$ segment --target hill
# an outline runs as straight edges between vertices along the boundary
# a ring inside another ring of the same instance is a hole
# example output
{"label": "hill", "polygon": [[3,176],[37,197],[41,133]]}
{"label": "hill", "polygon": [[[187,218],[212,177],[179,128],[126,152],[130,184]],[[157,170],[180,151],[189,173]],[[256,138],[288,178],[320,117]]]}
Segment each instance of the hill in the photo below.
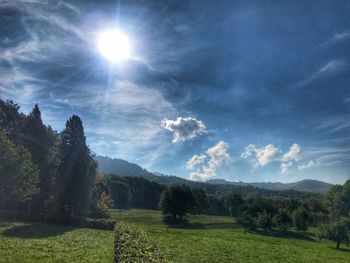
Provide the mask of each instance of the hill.
{"label": "hill", "polygon": [[331,184],[316,180],[304,180],[292,183],[269,182],[255,182],[251,183],[237,182],[232,182],[221,179],[213,179],[206,182],[213,184],[220,184],[225,185],[225,184],[241,186],[248,186],[248,185],[264,189],[273,190],[293,190],[307,192],[317,193],[324,194],[329,190],[332,185],[333,184]]}
{"label": "hill", "polygon": [[210,180],[206,182],[195,182],[180,177],[169,175],[164,175],[160,173],[152,173],[138,165],[121,159],[119,159],[101,156],[96,156],[95,158],[99,165],[99,171],[106,174],[114,174],[122,176],[142,177],[146,179],[160,184],[167,185],[178,183],[184,183],[193,188],[201,188],[210,193],[217,193],[217,191],[231,191],[234,189],[241,190],[239,191],[245,190],[248,192],[252,192],[254,188],[258,188],[264,190],[287,191],[297,191],[324,194],[332,185],[324,182],[313,180],[305,180],[293,183],[273,183],[269,182],[255,183],[232,182],[221,179]]}

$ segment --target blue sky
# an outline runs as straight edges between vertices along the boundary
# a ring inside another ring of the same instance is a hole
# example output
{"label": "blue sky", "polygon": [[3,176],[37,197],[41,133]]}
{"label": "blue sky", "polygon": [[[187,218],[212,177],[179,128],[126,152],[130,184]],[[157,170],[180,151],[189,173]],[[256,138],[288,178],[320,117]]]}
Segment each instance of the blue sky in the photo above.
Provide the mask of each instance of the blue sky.
{"label": "blue sky", "polygon": [[[26,113],[38,102],[44,121],[58,131],[63,129],[66,119],[73,114],[78,114],[83,120],[88,143],[93,152],[134,162],[150,170],[197,180],[222,178],[233,181],[271,181],[290,182],[308,178],[341,184],[350,177],[350,5],[348,1],[133,1],[6,1],[0,0],[0,98],[16,101]],[[129,37],[132,55],[121,63],[109,63],[97,49],[97,40],[102,31],[117,28]]]}

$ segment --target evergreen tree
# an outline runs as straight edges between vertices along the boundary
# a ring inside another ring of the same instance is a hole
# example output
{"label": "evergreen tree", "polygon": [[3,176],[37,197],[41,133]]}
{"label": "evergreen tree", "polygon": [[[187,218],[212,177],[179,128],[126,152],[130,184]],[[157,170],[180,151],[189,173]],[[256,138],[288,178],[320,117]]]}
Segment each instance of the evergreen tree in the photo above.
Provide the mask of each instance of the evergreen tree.
{"label": "evergreen tree", "polygon": [[55,167],[50,167],[50,157],[52,157],[50,152],[55,143],[56,139],[54,135],[50,131],[42,122],[41,113],[37,104],[36,104],[30,114],[26,117],[25,124],[23,143],[25,147],[29,150],[32,156],[33,162],[38,166],[39,170],[39,192],[36,198],[34,209],[36,211],[44,211],[46,207],[44,205],[47,201],[50,195],[50,187],[52,184],[52,173],[50,173],[50,168],[51,170]]}
{"label": "evergreen tree", "polygon": [[12,101],[10,100],[6,101],[6,102],[0,99],[0,131],[1,131],[6,135],[8,139],[12,140],[15,144],[20,145],[22,142],[23,133],[24,127],[25,117],[23,114],[19,113],[19,109],[20,107]]}
{"label": "evergreen tree", "polygon": [[86,143],[83,126],[81,120],[78,116],[74,115],[67,121],[65,128],[60,135],[61,142],[60,147],[60,153],[61,163],[59,167],[58,185],[60,188],[59,203],[60,201],[61,210],[63,214],[74,216],[86,214],[88,207],[90,204],[91,192],[96,174],[96,170],[97,166],[90,153],[90,151]]}

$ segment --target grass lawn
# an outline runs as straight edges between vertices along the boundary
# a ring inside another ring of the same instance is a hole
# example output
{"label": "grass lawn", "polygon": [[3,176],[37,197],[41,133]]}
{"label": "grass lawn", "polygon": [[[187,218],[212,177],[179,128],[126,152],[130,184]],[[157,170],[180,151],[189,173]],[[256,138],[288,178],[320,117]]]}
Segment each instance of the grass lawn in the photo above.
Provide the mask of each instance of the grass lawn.
{"label": "grass lawn", "polygon": [[0,262],[22,263],[31,262],[113,262],[113,235],[112,231],[72,228],[74,227],[55,225],[18,223],[0,222]]}
{"label": "grass lawn", "polygon": [[[111,210],[111,216],[117,220],[132,222],[143,227],[155,241],[163,254],[172,262],[178,263],[185,262],[193,262],[197,263],[206,262],[257,262],[261,263],[270,262],[350,262],[350,250],[343,245],[340,251],[335,250],[333,243],[325,241],[320,242],[310,232],[306,235],[294,232],[289,232],[285,234],[275,231],[271,233],[259,232],[245,234],[241,228],[237,228],[232,217],[205,216],[192,216],[187,227],[170,227],[163,223],[161,214],[157,211],[139,210]],[[0,222],[0,262],[108,262],[112,262],[113,256],[113,235],[112,231],[72,228],[74,227],[40,224],[33,224]]]}
{"label": "grass lawn", "polygon": [[129,210],[131,211],[113,211],[111,216],[119,221],[122,220],[133,222],[144,227],[155,241],[162,253],[168,257],[171,261],[176,263],[185,262],[259,262],[263,263],[268,262],[325,262],[329,263],[338,262],[350,262],[350,250],[343,245],[342,251],[336,251],[333,243],[326,241],[320,242],[311,232],[306,235],[290,231],[286,235],[276,230],[269,234],[262,231],[255,233],[244,233],[243,229],[236,227],[233,219],[229,217],[207,216],[192,216],[189,221],[189,227],[179,228],[175,228],[169,227],[162,222],[162,218],[160,213],[156,211]]}

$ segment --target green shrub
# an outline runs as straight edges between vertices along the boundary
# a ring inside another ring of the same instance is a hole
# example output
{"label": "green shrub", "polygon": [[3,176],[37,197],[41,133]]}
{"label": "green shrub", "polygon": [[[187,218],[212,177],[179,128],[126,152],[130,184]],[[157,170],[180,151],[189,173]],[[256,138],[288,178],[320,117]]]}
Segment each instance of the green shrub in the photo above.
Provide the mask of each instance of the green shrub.
{"label": "green shrub", "polygon": [[135,262],[150,263],[167,262],[165,258],[160,254],[157,247],[153,241],[151,241],[144,231],[140,228],[130,223],[120,222],[115,226],[114,233],[114,262],[117,263]]}

